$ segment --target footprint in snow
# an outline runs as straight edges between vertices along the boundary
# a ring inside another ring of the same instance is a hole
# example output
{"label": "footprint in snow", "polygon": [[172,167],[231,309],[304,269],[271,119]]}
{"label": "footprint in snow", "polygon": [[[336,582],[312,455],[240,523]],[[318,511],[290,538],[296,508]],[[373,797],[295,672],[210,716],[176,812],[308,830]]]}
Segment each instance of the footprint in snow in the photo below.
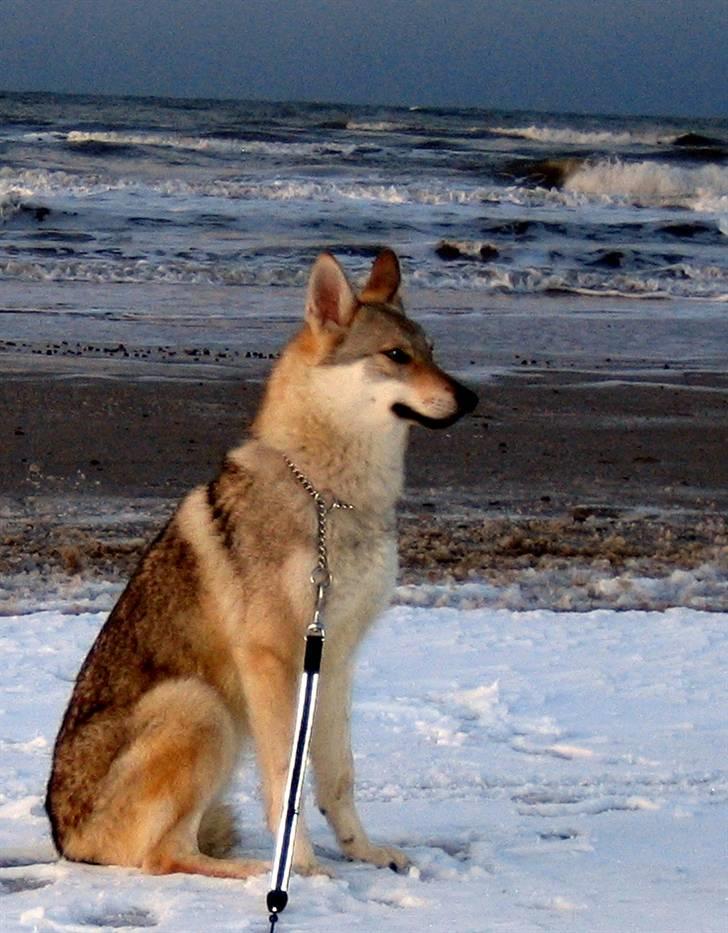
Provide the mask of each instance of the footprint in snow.
{"label": "footprint in snow", "polygon": [[84,926],[110,928],[116,929],[130,927],[138,928],[143,927],[152,927],[158,924],[157,918],[150,912],[140,908],[130,907],[128,908],[100,910],[96,913],[82,915],[76,918],[76,922]]}
{"label": "footprint in snow", "polygon": [[52,881],[46,879],[42,879],[29,877],[7,877],[5,878],[0,878],[0,895],[5,895],[25,892],[39,889],[51,885]]}

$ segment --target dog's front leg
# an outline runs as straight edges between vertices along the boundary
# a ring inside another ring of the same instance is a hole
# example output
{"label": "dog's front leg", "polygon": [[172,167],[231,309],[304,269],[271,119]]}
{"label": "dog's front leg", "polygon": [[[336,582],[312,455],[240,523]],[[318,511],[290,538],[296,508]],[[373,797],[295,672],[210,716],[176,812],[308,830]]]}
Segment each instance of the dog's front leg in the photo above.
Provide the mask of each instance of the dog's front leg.
{"label": "dog's front leg", "polygon": [[343,853],[350,859],[366,861],[380,867],[389,867],[396,871],[403,869],[409,864],[409,859],[402,851],[393,847],[374,845],[369,839],[359,817],[354,800],[354,774],[350,726],[351,692],[351,672],[346,665],[324,669],[319,688],[319,700],[312,740],[311,755],[316,783],[317,804],[333,829]]}
{"label": "dog's front leg", "polygon": [[[262,783],[267,824],[272,833],[276,833],[280,821],[295,723],[299,672],[297,663],[283,657],[269,647],[248,648],[244,659],[246,700],[250,728],[255,745]],[[303,817],[298,822],[294,854],[294,868],[303,875],[323,872],[314,855]]]}

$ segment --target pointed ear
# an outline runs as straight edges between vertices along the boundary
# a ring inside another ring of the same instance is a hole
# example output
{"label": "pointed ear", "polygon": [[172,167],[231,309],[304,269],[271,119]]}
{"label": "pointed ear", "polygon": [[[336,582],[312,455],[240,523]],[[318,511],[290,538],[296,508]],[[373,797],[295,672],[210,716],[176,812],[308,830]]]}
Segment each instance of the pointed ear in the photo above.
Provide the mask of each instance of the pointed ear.
{"label": "pointed ear", "polygon": [[328,327],[347,327],[351,321],[357,306],[355,295],[341,267],[335,258],[329,253],[323,252],[317,259],[313,267],[309,282],[305,316],[308,323],[316,330]]}
{"label": "pointed ear", "polygon": [[399,260],[394,252],[390,249],[383,249],[374,261],[368,280],[359,296],[362,303],[380,303],[385,304],[392,303],[399,290],[401,279]]}

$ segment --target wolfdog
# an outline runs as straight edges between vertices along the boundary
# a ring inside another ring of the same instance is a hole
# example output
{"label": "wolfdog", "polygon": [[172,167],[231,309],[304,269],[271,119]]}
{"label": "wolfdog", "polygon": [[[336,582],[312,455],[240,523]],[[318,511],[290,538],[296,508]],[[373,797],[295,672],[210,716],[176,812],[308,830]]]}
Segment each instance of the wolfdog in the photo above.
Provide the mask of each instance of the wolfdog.
{"label": "wolfdog", "polygon": [[[217,477],[188,494],[144,556],[81,666],[56,742],[46,804],[57,851],[73,861],[134,867],[156,874],[183,872],[242,879],[266,869],[263,861],[232,858],[214,842],[232,833],[230,811],[220,802],[245,741],[251,738],[257,756],[268,826],[274,831],[282,809],[306,629],[316,600],[310,577],[317,553],[317,514],[306,484],[351,506],[331,515],[328,545],[332,581],[326,601],[326,643],[311,751],[317,804],[331,826],[345,857],[400,870],[409,863],[403,851],[371,842],[354,806],[350,719],[353,654],[368,627],[387,603],[396,577],[395,505],[403,486],[405,446],[411,424],[445,428],[476,406],[477,396],[434,365],[429,339],[401,308],[399,261],[390,249],[376,257],[366,283],[357,295],[333,255],[321,253],[311,271],[303,326],[275,363],[247,441],[227,454]],[[302,821],[294,850],[294,868],[308,874],[321,870]]]}

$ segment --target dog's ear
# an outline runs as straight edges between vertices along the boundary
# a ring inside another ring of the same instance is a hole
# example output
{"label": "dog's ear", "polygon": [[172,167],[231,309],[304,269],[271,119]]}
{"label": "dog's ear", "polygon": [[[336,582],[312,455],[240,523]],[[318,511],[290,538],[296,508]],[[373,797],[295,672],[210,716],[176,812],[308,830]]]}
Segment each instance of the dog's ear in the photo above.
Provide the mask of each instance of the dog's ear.
{"label": "dog's ear", "polygon": [[306,320],[315,330],[347,327],[353,318],[357,305],[354,293],[339,263],[330,253],[324,252],[317,259],[313,267],[309,282],[305,316]]}
{"label": "dog's ear", "polygon": [[382,250],[375,259],[368,279],[360,295],[360,302],[365,303],[376,303],[387,304],[394,303],[400,287],[401,277],[399,261],[393,250],[387,248]]}

